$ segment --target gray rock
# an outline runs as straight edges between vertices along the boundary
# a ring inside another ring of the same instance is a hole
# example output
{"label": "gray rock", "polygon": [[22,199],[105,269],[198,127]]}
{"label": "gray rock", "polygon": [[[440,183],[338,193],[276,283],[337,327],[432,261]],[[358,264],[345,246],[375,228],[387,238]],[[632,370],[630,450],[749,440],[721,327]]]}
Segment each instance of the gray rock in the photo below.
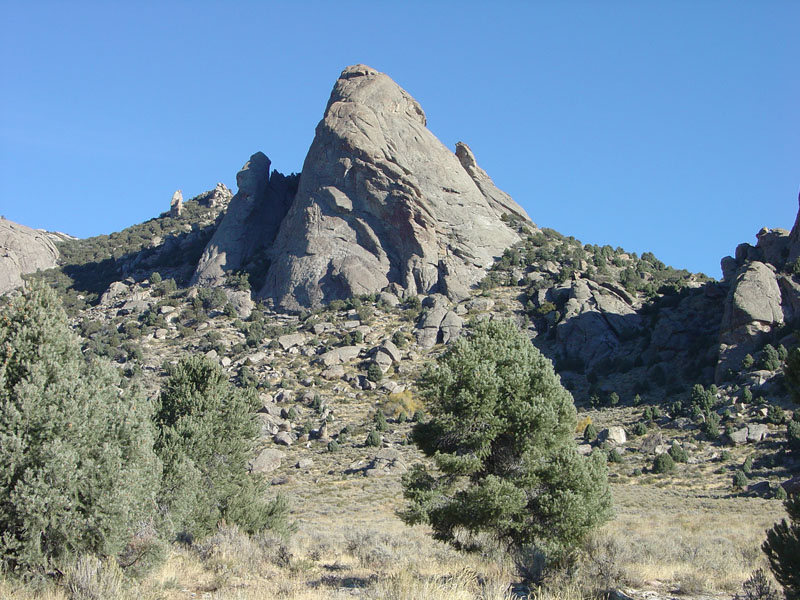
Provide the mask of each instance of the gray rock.
{"label": "gray rock", "polygon": [[270,172],[271,161],[262,153],[256,152],[237,175],[238,192],[230,201],[225,215],[208,244],[197,266],[192,279],[192,285],[216,286],[225,283],[225,273],[242,269],[250,260],[271,247],[277,233],[278,228],[292,201],[297,183],[296,176],[286,177],[276,171]]}
{"label": "gray rock", "polygon": [[335,365],[325,369],[321,372],[321,376],[325,379],[330,381],[331,380],[341,379],[345,373],[345,368],[341,365]]}
{"label": "gray rock", "polygon": [[440,324],[442,343],[446,344],[458,337],[463,327],[463,319],[454,312],[449,310]]}
{"label": "gray rock", "polygon": [[278,338],[278,342],[284,351],[304,343],[306,338],[306,335],[302,333],[297,333],[293,334],[289,334],[283,335]]}
{"label": "gray rock", "polygon": [[285,431],[281,431],[274,435],[273,440],[276,444],[287,446],[291,446],[293,444],[294,440],[290,432]]}
{"label": "gray rock", "polygon": [[745,427],[740,429],[733,431],[728,436],[731,442],[736,445],[743,444],[747,442],[748,431],[747,427]]}
{"label": "gray rock", "polygon": [[182,190],[177,190],[173,195],[170,203],[170,207],[169,216],[175,218],[180,217],[182,213],[183,201]]}
{"label": "gray rock", "polygon": [[619,426],[613,426],[600,431],[599,438],[603,441],[608,441],[618,445],[625,444],[627,440],[626,433],[623,427]]}
{"label": "gray rock", "polygon": [[390,448],[383,448],[377,452],[373,459],[366,468],[365,475],[369,477],[382,476],[393,474],[401,474],[406,472],[407,468],[406,464],[398,450]]}
{"label": "gray rock", "polygon": [[59,251],[46,233],[13,222],[2,218],[0,222],[0,296],[22,285],[22,275],[55,267],[59,256]]}
{"label": "gray rock", "polygon": [[[123,282],[117,281],[111,283],[107,289],[102,295],[100,299],[100,305],[106,307],[113,305],[122,300],[125,299],[130,292],[130,288]],[[165,305],[162,309],[167,308]]]}
{"label": "gray rock", "polygon": [[384,353],[388,355],[392,361],[397,362],[401,360],[402,356],[401,352],[393,342],[389,340],[385,340],[378,349],[379,351]]}
{"label": "gray rock", "polygon": [[313,459],[309,458],[303,458],[298,461],[295,465],[297,469],[305,470],[310,468],[314,465]]}
{"label": "gray rock", "polygon": [[657,448],[665,446],[664,437],[661,432],[655,432],[648,435],[644,438],[640,447],[640,452],[646,454],[652,454],[656,453]]}
{"label": "gray rock", "polygon": [[224,292],[229,302],[233,307],[240,318],[245,319],[250,316],[254,307],[254,303],[252,299],[249,291],[239,291],[226,288],[225,287]]}
{"label": "gray rock", "polygon": [[279,450],[267,448],[269,449],[262,450],[257,457],[250,462],[249,467],[250,471],[256,473],[269,473],[279,468],[282,460],[285,456],[285,454]]}
{"label": "gray rock", "polygon": [[400,301],[396,295],[392,293],[383,291],[379,293],[378,300],[389,306],[393,308],[399,305]]}
{"label": "gray rock", "polygon": [[261,295],[274,299],[278,306],[295,309],[381,290],[395,282],[409,295],[451,290],[454,285],[444,280],[456,273],[455,282],[469,287],[483,277],[484,271],[503,250],[518,240],[518,234],[499,218],[510,211],[527,221],[524,210],[496,189],[474,163],[474,158],[462,151],[462,160],[442,145],[426,127],[425,115],[418,103],[388,77],[362,64],[346,68],[336,83],[303,167],[297,194],[280,227],[271,252],[274,257]]}
{"label": "gray rock", "polygon": [[364,348],[362,345],[356,345],[352,346],[344,346],[333,349],[319,356],[319,361],[327,367],[330,367],[342,364],[350,361],[358,357]]}
{"label": "gray rock", "polygon": [[781,325],[784,321],[781,293],[773,268],[762,262],[752,261],[738,273],[724,302],[724,311],[720,328],[719,360],[716,371],[716,380],[721,381],[728,369],[738,370],[742,360],[746,354],[754,351],[774,325]]}
{"label": "gray rock", "polygon": [[392,358],[386,353],[381,350],[375,353],[372,360],[378,366],[384,374],[390,369],[393,363]]}
{"label": "gray rock", "polygon": [[760,442],[766,438],[768,434],[768,427],[763,424],[748,424],[747,442],[754,443]]}

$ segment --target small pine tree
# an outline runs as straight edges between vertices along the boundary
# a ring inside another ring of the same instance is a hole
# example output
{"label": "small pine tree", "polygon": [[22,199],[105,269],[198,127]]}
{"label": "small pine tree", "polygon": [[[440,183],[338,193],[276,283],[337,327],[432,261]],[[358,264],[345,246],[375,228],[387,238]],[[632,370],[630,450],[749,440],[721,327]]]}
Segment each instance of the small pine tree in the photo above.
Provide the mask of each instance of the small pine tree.
{"label": "small pine tree", "polygon": [[789,518],[789,523],[784,518],[767,531],[767,538],[762,547],[770,564],[771,569],[776,579],[783,587],[786,600],[800,600],[800,495],[795,493],[784,502]]}
{"label": "small pine tree", "polygon": [[654,473],[669,473],[675,470],[675,463],[669,453],[663,453],[656,456],[654,460],[652,469]]}
{"label": "small pine tree", "polygon": [[28,290],[0,311],[0,532],[0,562],[9,570],[63,567],[78,552],[110,557],[119,553],[131,538],[135,527],[152,516],[152,490],[157,488],[161,467],[154,454],[150,403],[134,389],[120,391],[120,375],[108,362],[86,361],[55,292],[43,284],[31,283]]}
{"label": "small pine tree", "polygon": [[748,456],[745,460],[743,464],[741,469],[744,474],[749,476],[751,474],[752,470],[753,460],[752,456]]}
{"label": "small pine tree", "polygon": [[260,428],[250,412],[257,407],[257,397],[253,388],[238,388],[230,384],[225,373],[218,364],[199,357],[192,357],[183,360],[174,368],[161,393],[160,404],[155,420],[159,433],[155,447],[164,464],[164,475],[160,495],[160,505],[168,520],[172,522],[176,532],[198,537],[209,534],[221,519],[236,524],[250,533],[270,528],[280,533],[286,531],[287,504],[281,496],[269,502],[265,499],[266,484],[260,475],[248,474],[246,465],[252,454]]}
{"label": "small pine tree", "polygon": [[376,383],[381,381],[383,377],[383,373],[381,369],[377,363],[371,363],[367,369],[367,378],[368,380]]}
{"label": "small pine tree", "polygon": [[734,489],[740,490],[746,487],[748,483],[748,479],[745,473],[741,470],[737,470],[734,474],[732,480],[732,484]]}
{"label": "small pine tree", "polygon": [[605,457],[600,452],[584,457],[578,454],[573,438],[577,420],[572,396],[563,388],[550,362],[513,323],[505,321],[479,322],[470,338],[458,338],[425,374],[419,386],[429,408],[430,420],[414,427],[414,442],[436,462],[437,471],[431,474],[424,465],[416,465],[403,477],[404,495],[408,502],[403,518],[408,524],[429,523],[434,537],[461,549],[478,551],[489,538],[518,553],[534,547],[551,558],[562,556],[612,515]]}
{"label": "small pine tree", "polygon": [[784,374],[786,383],[796,403],[800,400],[800,348],[794,348],[789,351],[784,363]]}
{"label": "small pine tree", "polygon": [[388,423],[385,415],[382,410],[378,410],[375,414],[374,421],[374,426],[377,431],[386,431],[388,428]]}
{"label": "small pine tree", "polygon": [[[800,422],[793,420],[787,424],[787,444],[790,449],[794,451],[800,451]],[[795,411],[796,415],[800,411]]]}
{"label": "small pine tree", "polygon": [[365,446],[370,447],[377,447],[381,446],[383,441],[381,435],[376,431],[372,429],[368,435],[365,441]]}
{"label": "small pine tree", "polygon": [[748,370],[753,367],[754,363],[755,363],[754,359],[751,354],[746,354],[742,361],[741,365],[743,370]]}
{"label": "small pine tree", "polygon": [[675,440],[669,450],[670,455],[674,461],[679,463],[683,463],[687,462],[688,458],[688,454],[684,448],[679,445]]}
{"label": "small pine tree", "polygon": [[584,441],[588,443],[593,441],[597,439],[598,433],[595,427],[592,423],[588,423],[583,432],[583,437]]}

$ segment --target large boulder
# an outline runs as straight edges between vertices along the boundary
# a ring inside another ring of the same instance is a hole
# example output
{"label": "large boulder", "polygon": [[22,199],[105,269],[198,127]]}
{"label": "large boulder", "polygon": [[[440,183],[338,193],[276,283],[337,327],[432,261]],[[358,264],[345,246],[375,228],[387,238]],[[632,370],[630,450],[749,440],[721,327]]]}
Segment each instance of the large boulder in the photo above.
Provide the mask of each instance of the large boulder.
{"label": "large boulder", "polygon": [[426,116],[418,103],[386,75],[361,64],[346,68],[336,83],[303,167],[299,188],[273,243],[270,269],[260,295],[273,299],[278,306],[294,310],[384,289],[395,282],[408,294],[443,292],[460,299],[467,288],[483,277],[484,271],[502,251],[520,238],[500,217],[510,213],[527,222],[525,211],[493,185],[465,146],[459,146],[460,158],[445,147],[426,127]]}
{"label": "large boulder", "polygon": [[58,250],[47,234],[2,218],[0,222],[0,294],[4,294],[22,285],[22,275],[55,267],[59,256]]}
{"label": "large boulder", "polygon": [[717,365],[717,381],[722,380],[729,368],[738,372],[742,360],[746,354],[754,351],[773,327],[784,322],[781,291],[773,266],[757,261],[748,261],[736,276],[724,304],[724,310],[720,330],[719,361]]}

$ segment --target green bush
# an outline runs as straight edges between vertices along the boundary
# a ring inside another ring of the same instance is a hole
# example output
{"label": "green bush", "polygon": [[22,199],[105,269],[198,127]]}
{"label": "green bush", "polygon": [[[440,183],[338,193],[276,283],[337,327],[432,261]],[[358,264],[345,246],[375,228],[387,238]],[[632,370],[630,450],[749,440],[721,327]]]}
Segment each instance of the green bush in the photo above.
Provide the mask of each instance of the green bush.
{"label": "green bush", "polygon": [[584,441],[588,443],[593,441],[597,439],[598,433],[595,426],[591,423],[588,423],[584,429],[583,433],[583,437]]}
{"label": "green bush", "polygon": [[789,518],[789,523],[784,518],[767,531],[767,538],[761,547],[766,554],[775,578],[783,587],[786,600],[800,600],[800,495],[794,494],[784,502]]}
{"label": "green bush", "polygon": [[664,453],[656,456],[653,462],[652,469],[654,473],[669,473],[675,470],[675,462],[669,453]]}
{"label": "green bush", "polygon": [[622,460],[622,456],[616,448],[614,448],[608,453],[607,460],[613,463],[621,463],[623,459]]}
{"label": "green bush", "polygon": [[639,422],[634,426],[633,431],[634,435],[639,436],[646,435],[648,431],[646,424],[644,423]]}
{"label": "green bush", "polygon": [[105,361],[86,361],[56,294],[44,285],[32,282],[28,290],[0,310],[0,532],[0,555],[3,567],[11,570],[62,568],[80,553],[115,556],[128,544],[138,523],[152,518],[152,490],[157,489],[161,466],[153,451],[153,432],[150,419],[152,407],[143,395],[132,388],[119,392],[120,374]]}
{"label": "green bush", "polygon": [[741,468],[742,472],[746,475],[750,475],[752,471],[753,460],[752,456],[748,456],[745,460]]}
{"label": "green bush", "polygon": [[776,489],[774,494],[774,498],[780,500],[786,500],[788,496],[786,490],[782,485],[778,485]]}
{"label": "green bush", "polygon": [[674,462],[679,463],[683,463],[687,462],[688,458],[688,454],[684,448],[674,441],[671,447],[668,452]]}
{"label": "green bush", "polygon": [[555,560],[583,541],[589,532],[612,516],[605,457],[599,452],[586,457],[579,455],[572,436],[578,422],[571,395],[562,387],[550,361],[535,348],[526,335],[509,322],[492,321],[477,324],[471,337],[455,340],[418,383],[429,410],[429,421],[415,425],[413,439],[425,454],[433,457],[438,472],[431,474],[424,465],[416,465],[402,478],[407,507],[402,515],[407,524],[429,523],[435,538],[465,550],[478,550],[490,539],[520,554],[533,546]]}
{"label": "green bush", "polygon": [[164,475],[159,497],[160,505],[176,533],[196,538],[209,534],[222,518],[251,533],[267,529],[283,532],[287,531],[286,517],[288,509],[283,497],[270,501],[265,500],[266,483],[261,476],[247,474],[246,465],[251,457],[260,427],[251,413],[257,406],[257,397],[253,388],[238,388],[230,384],[225,373],[218,364],[198,357],[183,359],[173,370],[162,389],[159,408],[155,416],[158,433],[155,449],[164,463]]}
{"label": "green bush", "polygon": [[374,419],[374,426],[377,431],[386,431],[388,428],[388,424],[385,415],[382,410],[378,410],[375,414]]}
{"label": "green bush", "polygon": [[[790,449],[795,450],[800,450],[800,422],[793,420],[787,424],[787,444]],[[800,411],[795,411],[796,415]]]}
{"label": "green bush", "polygon": [[746,487],[748,483],[748,479],[745,473],[741,470],[737,470],[734,474],[732,480],[732,484],[734,489],[740,490]]}
{"label": "green bush", "polygon": [[748,370],[752,368],[755,362],[751,354],[746,354],[742,361],[741,366],[743,370]]}
{"label": "green bush", "polygon": [[381,446],[383,441],[381,435],[376,431],[372,429],[368,435],[365,441],[365,446],[370,447],[377,447]]}
{"label": "green bush", "polygon": [[327,447],[328,452],[338,452],[340,449],[340,445],[336,440],[332,440],[328,442]]}
{"label": "green bush", "polygon": [[380,367],[375,363],[371,363],[367,369],[367,378],[368,380],[376,383],[381,381],[383,377],[383,373]]}
{"label": "green bush", "polygon": [[762,349],[761,365],[764,370],[774,371],[781,367],[781,361],[778,352],[772,345],[768,344]]}

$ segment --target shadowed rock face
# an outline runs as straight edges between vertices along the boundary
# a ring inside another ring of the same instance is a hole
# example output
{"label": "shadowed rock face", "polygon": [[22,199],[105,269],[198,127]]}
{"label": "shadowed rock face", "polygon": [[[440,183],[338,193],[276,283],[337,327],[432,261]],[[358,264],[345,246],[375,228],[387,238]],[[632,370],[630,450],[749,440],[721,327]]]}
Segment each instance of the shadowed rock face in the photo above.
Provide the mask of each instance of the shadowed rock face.
{"label": "shadowed rock face", "polygon": [[450,151],[426,128],[426,116],[418,103],[389,77],[361,64],[346,68],[337,81],[305,161],[297,194],[280,226],[270,253],[271,266],[259,295],[273,299],[280,308],[298,309],[381,289],[396,282],[408,294],[443,292],[457,297],[483,276],[484,271],[503,250],[518,240],[517,234],[500,219],[505,212],[527,220],[524,210],[507,195],[496,188],[465,145],[459,145],[458,156]]}
{"label": "shadowed rock face", "polygon": [[40,269],[48,269],[56,266],[59,253],[55,246],[46,233],[0,218],[0,295],[5,293],[23,284],[21,275],[35,272]]}
{"label": "shadowed rock face", "polygon": [[213,286],[223,284],[226,272],[242,269],[250,259],[262,250],[270,248],[293,197],[296,186],[296,176],[286,177],[274,170],[270,175],[270,161],[263,153],[259,152],[252,156],[237,175],[238,192],[231,200],[224,217],[205,250],[196,269],[192,280],[193,284]]}

